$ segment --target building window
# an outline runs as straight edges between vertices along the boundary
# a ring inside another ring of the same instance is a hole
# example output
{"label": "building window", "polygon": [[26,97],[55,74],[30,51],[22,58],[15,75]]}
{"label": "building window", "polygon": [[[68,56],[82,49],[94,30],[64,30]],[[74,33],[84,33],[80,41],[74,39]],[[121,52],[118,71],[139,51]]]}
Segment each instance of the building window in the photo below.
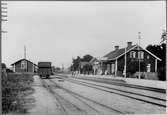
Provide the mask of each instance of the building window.
{"label": "building window", "polygon": [[131,51],[130,54],[130,58],[136,58],[136,52],[135,51]]}
{"label": "building window", "polygon": [[21,69],[26,69],[26,61],[21,61]]}
{"label": "building window", "polygon": [[138,59],[144,59],[144,52],[143,51],[139,51],[138,54]]}
{"label": "building window", "polygon": [[147,57],[148,60],[150,58],[148,54]]}
{"label": "building window", "polygon": [[13,68],[14,73],[15,72],[16,68],[14,63]]}

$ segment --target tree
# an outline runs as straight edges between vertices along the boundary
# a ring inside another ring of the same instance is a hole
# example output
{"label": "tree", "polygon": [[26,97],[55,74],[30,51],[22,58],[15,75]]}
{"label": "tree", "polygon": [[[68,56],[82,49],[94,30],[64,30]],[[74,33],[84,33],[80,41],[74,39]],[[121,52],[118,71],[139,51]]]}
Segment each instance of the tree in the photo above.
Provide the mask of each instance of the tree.
{"label": "tree", "polygon": [[83,70],[85,74],[87,72],[89,74],[91,74],[89,73],[93,71],[92,65],[88,64],[87,64],[83,66]]}
{"label": "tree", "polygon": [[2,69],[6,69],[6,64],[4,63],[1,64],[2,68]]}
{"label": "tree", "polygon": [[148,45],[146,48],[146,49],[161,59],[162,59],[162,61],[158,61],[158,65],[157,70],[158,68],[157,72],[158,70],[158,76],[159,80],[166,80],[166,71],[165,73],[166,69],[166,64],[165,66],[166,62],[166,45],[164,42],[163,44],[157,45]]}
{"label": "tree", "polygon": [[[88,64],[87,64],[83,66],[83,72],[89,74],[90,74],[91,71],[93,71],[92,65]],[[81,61],[86,62],[90,62],[91,59],[92,61],[93,56],[92,56],[88,54],[86,55],[84,55],[82,59],[81,60]]]}
{"label": "tree", "polygon": [[73,59],[73,63],[72,68],[71,66],[72,71],[76,71],[79,70],[79,67],[81,59],[78,55],[76,59]]}
{"label": "tree", "polygon": [[13,73],[13,70],[12,70],[8,68],[6,70],[7,73]]}
{"label": "tree", "polygon": [[160,45],[148,45],[146,48],[146,49],[161,59],[163,60],[158,63],[159,66],[165,66],[166,62],[166,44],[164,43]]}
{"label": "tree", "polygon": [[[81,69],[83,70],[81,70],[80,65],[81,62],[88,62],[94,57],[88,54],[86,55],[84,55],[83,58],[80,58],[78,55],[76,59],[73,59],[72,63],[73,63],[70,68],[71,68],[71,71],[79,71],[79,70],[82,71],[91,71],[92,66],[90,65],[84,65],[86,66]],[[91,67],[90,68],[90,66],[91,66]],[[83,72],[81,72],[81,73],[82,73]]]}
{"label": "tree", "polygon": [[82,57],[84,58],[80,59],[85,62],[88,62],[94,57],[88,54]]}

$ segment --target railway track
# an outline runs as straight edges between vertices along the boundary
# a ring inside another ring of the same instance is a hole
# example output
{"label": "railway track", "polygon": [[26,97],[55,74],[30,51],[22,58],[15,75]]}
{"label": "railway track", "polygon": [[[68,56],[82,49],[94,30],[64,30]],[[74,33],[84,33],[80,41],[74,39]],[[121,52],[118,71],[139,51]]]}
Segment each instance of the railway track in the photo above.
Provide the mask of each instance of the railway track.
{"label": "railway track", "polygon": [[61,108],[66,115],[72,114],[70,113],[72,112],[74,113],[77,114],[75,113],[82,114],[84,113],[85,115],[85,112],[72,103],[66,99],[64,98],[56,92],[54,90],[55,86],[50,85],[47,81],[46,83],[46,80],[42,80],[42,83],[44,87],[52,93],[58,102]]}
{"label": "railway track", "polygon": [[132,84],[128,84],[121,82],[116,82],[112,81],[109,79],[104,80],[103,78],[95,79],[80,78],[76,78],[79,79],[81,79],[86,80],[99,82],[104,83],[116,85],[121,86],[133,88],[146,90],[151,91],[157,92],[160,93],[166,93],[166,90],[164,89],[150,87],[137,85]]}
{"label": "railway track", "polygon": [[94,112],[90,115],[106,115],[104,114],[108,115],[109,113],[102,113],[97,109],[93,106],[90,105],[93,105],[100,106],[101,109],[105,110],[110,111],[110,114],[112,113],[123,114],[128,114],[125,112],[123,112],[119,110],[113,108],[97,102],[93,100],[78,94],[62,87],[52,80],[50,78],[49,80],[45,81],[47,80],[42,80],[42,82],[43,86],[51,92],[55,97],[60,105],[62,109],[67,115],[72,114],[74,114],[73,112],[78,115],[89,115],[90,113],[88,112],[84,109],[80,107],[73,102],[71,102],[66,98],[65,98],[54,90],[54,89],[58,89],[57,88],[65,92],[66,93],[67,93],[77,100],[79,101],[86,106]]}
{"label": "railway track", "polygon": [[[71,79],[64,79],[63,77],[63,79],[76,84],[82,85],[93,88],[107,92],[112,93],[123,96],[133,99],[140,101],[141,101],[155,105],[163,107],[166,107],[166,99],[163,99],[152,96],[150,96],[143,94],[131,92],[117,89],[108,87],[102,85],[98,85],[94,83],[91,83],[77,80]],[[142,90],[144,90],[143,88]],[[148,90],[147,88],[146,90]]]}
{"label": "railway track", "polygon": [[[108,79],[104,78],[106,79],[100,78],[96,79],[92,78],[87,78],[81,77],[83,78],[79,77],[72,77],[72,78],[85,80],[98,82],[103,83],[115,85],[120,86],[128,87],[137,89],[141,89],[145,90],[152,91],[160,93],[166,93],[166,90],[164,89],[155,88],[151,87],[143,86],[131,84],[127,84],[122,82],[119,82],[111,81],[111,79]],[[66,75],[55,74],[58,76],[64,77],[67,78],[69,77]]]}
{"label": "railway track", "polygon": [[[87,83],[92,84],[91,85],[102,87],[113,90],[126,93],[129,94],[127,93],[137,95],[149,98],[157,100],[164,101],[165,103],[166,99],[167,98],[163,98],[157,97],[153,95],[151,96],[152,95],[147,95],[140,92],[141,93],[137,92],[134,92],[126,90],[128,89],[126,89],[121,88],[120,90],[118,86],[118,88],[112,87],[111,88],[108,84],[107,86],[100,84],[102,83],[98,84],[100,83],[95,83],[91,82],[89,83],[89,82],[89,81],[86,82],[81,80],[82,83]],[[79,79],[79,81],[80,81],[80,80]],[[143,89],[142,88],[142,90],[143,90]],[[165,97],[165,96],[164,95],[164,97]]]}

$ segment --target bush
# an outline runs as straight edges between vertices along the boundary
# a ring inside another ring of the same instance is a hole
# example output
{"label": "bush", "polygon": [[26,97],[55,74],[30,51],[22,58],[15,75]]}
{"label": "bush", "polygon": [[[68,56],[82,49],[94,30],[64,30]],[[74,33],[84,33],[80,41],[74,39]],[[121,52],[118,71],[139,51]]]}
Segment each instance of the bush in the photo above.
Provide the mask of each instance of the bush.
{"label": "bush", "polygon": [[7,76],[3,73],[2,74],[2,109],[3,113],[13,112],[24,111],[23,104],[22,106],[21,100],[23,100],[23,96],[20,95],[29,90],[33,90],[30,86],[30,85],[33,81],[33,79],[32,75],[28,74],[22,74],[8,73]]}
{"label": "bush", "polygon": [[164,81],[166,80],[166,71],[165,73],[166,69],[165,67],[159,67],[158,70],[158,79]]}
{"label": "bush", "polygon": [[7,73],[13,73],[13,70],[12,70],[8,68],[6,70]]}

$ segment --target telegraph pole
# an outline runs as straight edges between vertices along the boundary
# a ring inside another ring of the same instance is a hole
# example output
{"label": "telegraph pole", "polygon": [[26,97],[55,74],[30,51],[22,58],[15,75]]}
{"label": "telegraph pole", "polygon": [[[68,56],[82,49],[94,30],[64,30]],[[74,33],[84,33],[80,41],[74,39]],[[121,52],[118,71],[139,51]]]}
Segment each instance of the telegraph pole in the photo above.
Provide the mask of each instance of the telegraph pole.
{"label": "telegraph pole", "polygon": [[[165,34],[166,38],[165,36],[166,42],[166,66],[167,64],[167,19],[166,22],[166,36]],[[167,77],[167,66],[166,68],[166,79]],[[166,11],[167,9],[167,0],[166,2]],[[167,15],[167,10],[166,13]]]}
{"label": "telegraph pole", "polygon": [[140,48],[140,42],[141,36],[141,32],[138,32],[138,37],[139,41],[138,46],[138,53],[139,65],[139,80],[141,78],[140,67],[140,55],[141,57]]}
{"label": "telegraph pole", "polygon": [[24,59],[26,59],[26,46],[24,46]]}
{"label": "telegraph pole", "polygon": [[64,72],[64,64],[62,64],[62,72]]}
{"label": "telegraph pole", "polygon": [[[167,64],[167,31],[165,30],[164,29],[161,37],[162,41],[160,43],[164,42],[165,40],[166,44],[166,66]],[[166,68],[166,79],[167,77],[167,66]]]}
{"label": "telegraph pole", "polygon": [[[167,64],[167,19],[166,22],[166,29],[164,38],[166,41],[166,66]],[[166,68],[166,80],[167,78],[167,66]],[[166,2],[166,11],[167,9],[167,0]],[[167,15],[167,10],[166,13]]]}
{"label": "telegraph pole", "polygon": [[124,72],[124,76],[126,79],[126,70],[127,64],[127,60],[126,56],[127,48],[125,46],[125,59]]}
{"label": "telegraph pole", "polygon": [[2,75],[2,67],[1,62],[2,64],[1,56],[2,58],[1,53],[2,48],[1,50],[2,43],[1,42],[2,34],[1,36],[2,27],[1,29],[2,25],[1,20],[2,16],[1,12],[2,14],[1,7],[1,0],[0,1],[0,115],[2,115],[2,77],[1,79]]}
{"label": "telegraph pole", "polygon": [[0,0],[0,115],[2,114],[2,64],[1,66],[2,62],[2,32],[5,33],[6,33],[6,31],[2,31],[2,21],[7,21],[7,19],[3,19],[8,16],[5,14],[5,15],[3,14],[8,12],[6,11],[7,7],[5,7],[1,6],[3,5],[7,5],[7,3],[2,3],[2,1]]}

